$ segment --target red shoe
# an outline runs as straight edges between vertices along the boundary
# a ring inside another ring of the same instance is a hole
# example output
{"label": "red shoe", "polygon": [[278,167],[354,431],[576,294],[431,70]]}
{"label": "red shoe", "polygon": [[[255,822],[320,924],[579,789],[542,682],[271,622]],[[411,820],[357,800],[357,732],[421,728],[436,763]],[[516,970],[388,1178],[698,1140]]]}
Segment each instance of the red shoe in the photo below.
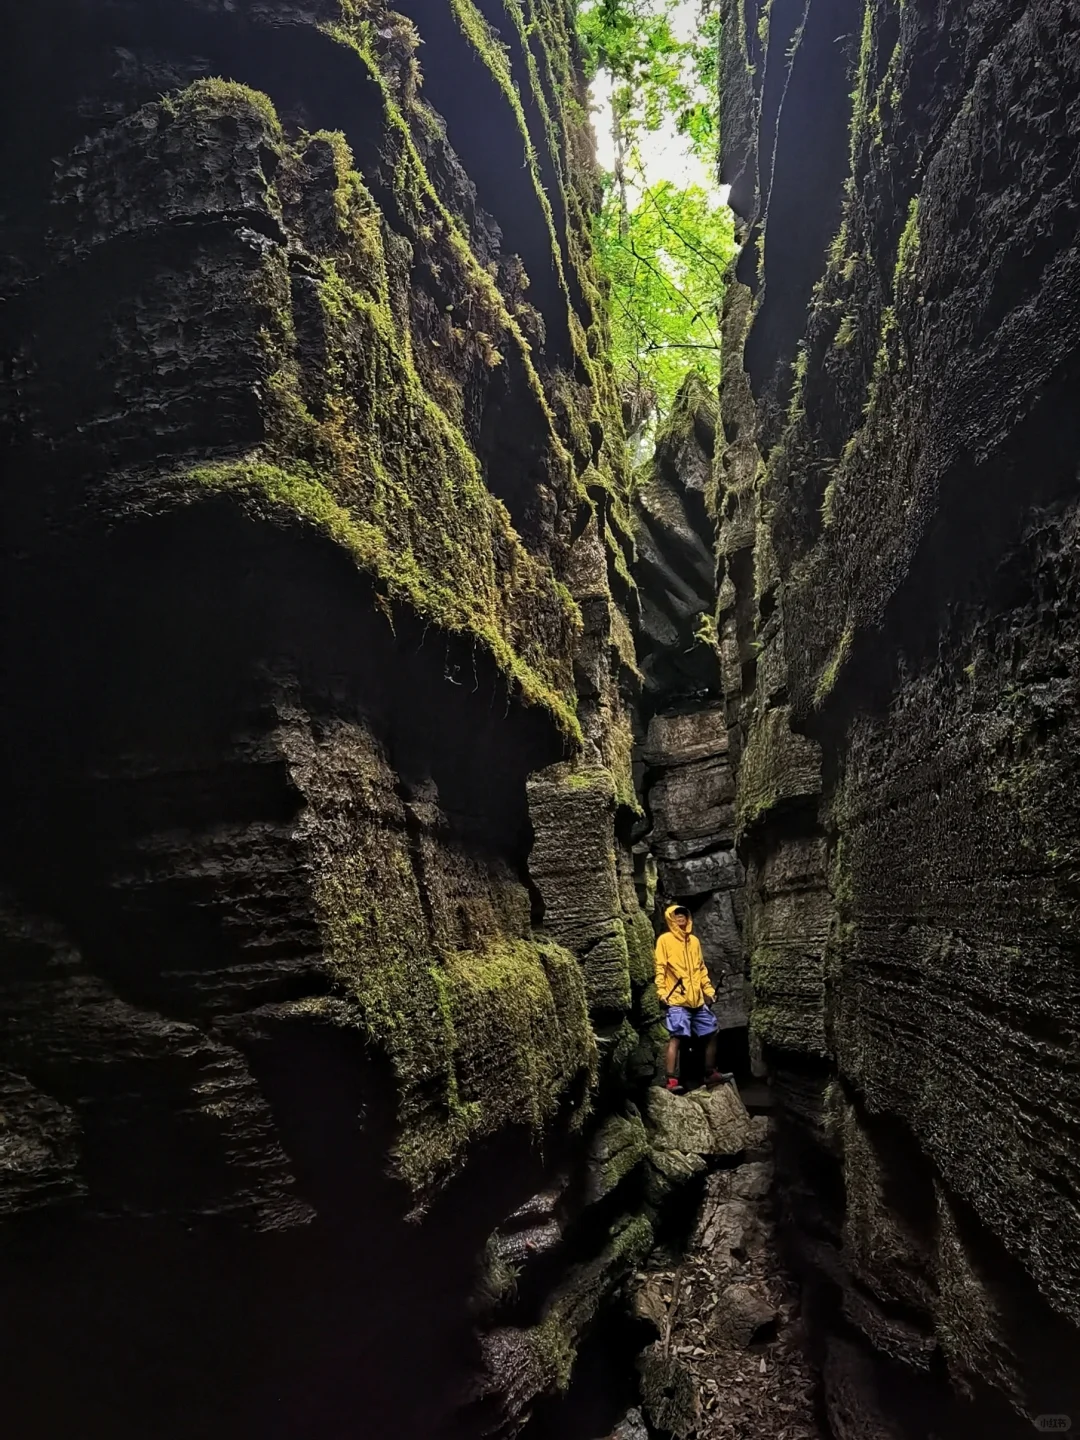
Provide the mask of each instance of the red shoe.
{"label": "red shoe", "polygon": [[705,1081],[706,1087],[713,1088],[726,1084],[733,1083],[735,1078],[733,1073],[729,1072],[722,1072],[718,1070],[713,1070],[706,1075]]}
{"label": "red shoe", "polygon": [[677,1095],[685,1094],[684,1088],[676,1076],[668,1076],[664,1087],[668,1092]]}

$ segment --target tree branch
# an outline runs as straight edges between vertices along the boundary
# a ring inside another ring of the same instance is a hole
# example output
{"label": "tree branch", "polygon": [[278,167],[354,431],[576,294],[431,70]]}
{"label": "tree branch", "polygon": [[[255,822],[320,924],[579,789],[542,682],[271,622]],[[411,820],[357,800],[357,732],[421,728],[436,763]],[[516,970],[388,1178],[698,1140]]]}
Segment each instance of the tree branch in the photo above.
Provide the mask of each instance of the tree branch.
{"label": "tree branch", "polygon": [[[647,192],[646,201],[654,207],[662,222],[677,238],[701,260],[715,271],[720,280],[722,286],[724,272],[722,267],[698,249],[683,232],[678,229],[669,219],[667,214],[659,202],[657,189]],[[666,187],[669,182],[663,182]]]}

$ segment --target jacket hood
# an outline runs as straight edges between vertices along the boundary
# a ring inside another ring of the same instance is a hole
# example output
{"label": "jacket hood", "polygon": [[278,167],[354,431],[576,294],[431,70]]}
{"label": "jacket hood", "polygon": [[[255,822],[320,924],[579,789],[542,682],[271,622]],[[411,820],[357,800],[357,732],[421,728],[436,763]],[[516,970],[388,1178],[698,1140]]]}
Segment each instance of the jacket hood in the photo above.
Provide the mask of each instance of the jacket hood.
{"label": "jacket hood", "polygon": [[664,915],[669,931],[680,938],[693,932],[693,921],[687,910],[688,923],[685,931],[680,931],[676,926],[674,920],[675,911],[679,909],[686,909],[686,906],[672,905],[665,909]]}

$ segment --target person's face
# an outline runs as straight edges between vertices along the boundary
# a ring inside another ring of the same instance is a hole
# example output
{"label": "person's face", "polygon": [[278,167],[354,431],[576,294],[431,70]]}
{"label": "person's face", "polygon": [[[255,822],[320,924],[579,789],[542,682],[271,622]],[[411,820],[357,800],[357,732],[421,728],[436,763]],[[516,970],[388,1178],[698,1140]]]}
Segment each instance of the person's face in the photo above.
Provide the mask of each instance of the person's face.
{"label": "person's face", "polygon": [[684,933],[689,923],[689,915],[685,912],[676,912],[674,916],[675,925],[679,931]]}

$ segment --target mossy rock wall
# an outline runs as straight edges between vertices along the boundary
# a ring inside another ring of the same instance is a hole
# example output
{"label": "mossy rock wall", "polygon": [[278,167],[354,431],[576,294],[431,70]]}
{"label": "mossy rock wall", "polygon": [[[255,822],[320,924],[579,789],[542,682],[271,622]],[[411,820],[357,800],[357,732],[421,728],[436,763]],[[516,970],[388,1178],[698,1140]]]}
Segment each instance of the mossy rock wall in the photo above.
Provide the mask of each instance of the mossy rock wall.
{"label": "mossy rock wall", "polygon": [[[545,1305],[573,1272],[591,1277],[572,1324],[580,1340],[647,1240],[617,1177],[602,1220],[581,1225],[593,1132],[613,1117],[637,1139],[626,1103],[644,1020],[640,922],[623,841],[635,814],[630,716],[639,685],[627,461],[590,236],[597,183],[571,8],[551,0],[386,6],[338,0],[65,4],[14,16],[3,51],[7,189],[0,224],[0,411],[7,485],[0,563],[8,603],[26,622],[4,632],[3,768],[11,821],[1,845],[4,1125],[18,1141],[0,1184],[3,1241],[35,1252],[11,1272],[11,1310],[28,1321],[5,1345],[17,1382],[8,1409],[23,1433],[145,1434],[147,1422],[163,1436],[329,1432],[349,1413],[371,1431],[430,1437],[452,1424],[481,1368],[470,1301],[496,1229],[564,1186],[547,1225],[583,1236],[543,1274]],[[604,922],[575,928],[533,842],[529,783],[559,765],[572,796],[605,777],[571,880],[604,897]],[[79,1331],[55,1323],[84,1294],[97,1297]],[[422,1387],[404,1365],[403,1332],[425,1360]],[[563,1360],[538,1372],[541,1386],[566,1381]],[[511,1427],[535,1396],[506,1395]],[[149,1336],[161,1364],[138,1359]],[[517,1304],[504,1274],[498,1304]]]}
{"label": "mossy rock wall", "polygon": [[[725,162],[747,244],[726,302],[721,418],[728,444],[717,465],[726,703],[738,730],[737,802],[747,869],[756,1031],[781,1105],[781,1167],[794,1253],[819,1310],[825,1401],[839,1433],[853,1420],[898,1436],[1022,1433],[1041,1417],[1080,1413],[1067,1356],[1076,1352],[1080,1198],[1077,1163],[1075,875],[1076,482],[1073,392],[1080,363],[1079,252],[1071,223],[1076,121],[1069,105],[1080,60],[1075,28],[1052,3],[932,9],[895,0],[812,1],[799,25],[771,6],[765,54],[752,53],[751,24],[724,26],[724,74],[737,74]],[[820,787],[791,779],[797,753],[820,755]]]}

